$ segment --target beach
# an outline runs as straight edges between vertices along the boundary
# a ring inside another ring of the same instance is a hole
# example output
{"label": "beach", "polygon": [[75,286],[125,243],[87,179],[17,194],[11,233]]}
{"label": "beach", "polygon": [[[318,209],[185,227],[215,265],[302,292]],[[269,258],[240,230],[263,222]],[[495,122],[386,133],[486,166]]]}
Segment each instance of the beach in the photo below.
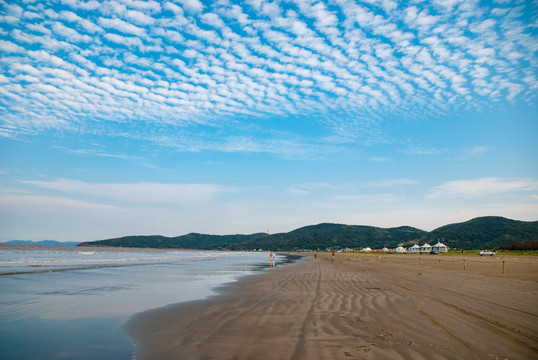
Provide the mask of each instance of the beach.
{"label": "beach", "polygon": [[500,259],[477,257],[466,262],[464,271],[459,262],[451,269],[447,260],[456,261],[457,257],[423,257],[420,265],[415,256],[391,258],[374,255],[337,254],[333,262],[329,254],[323,253],[314,258],[310,255],[294,264],[272,268],[261,274],[246,277],[242,281],[220,288],[220,294],[208,299],[164,307],[135,315],[125,325],[124,330],[137,344],[137,359],[366,359],[538,359],[538,268],[535,259],[510,259],[503,274]]}

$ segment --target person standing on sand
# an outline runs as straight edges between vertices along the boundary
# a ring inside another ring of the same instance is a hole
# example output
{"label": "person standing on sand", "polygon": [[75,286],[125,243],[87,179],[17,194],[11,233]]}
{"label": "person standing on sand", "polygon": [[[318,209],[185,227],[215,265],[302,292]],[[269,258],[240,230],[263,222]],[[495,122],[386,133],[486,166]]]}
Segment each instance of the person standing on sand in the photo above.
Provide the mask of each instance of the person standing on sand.
{"label": "person standing on sand", "polygon": [[317,257],[317,253],[318,252],[314,251],[314,256],[315,260]]}
{"label": "person standing on sand", "polygon": [[333,262],[335,258],[335,254],[333,250],[332,252],[332,260]]}

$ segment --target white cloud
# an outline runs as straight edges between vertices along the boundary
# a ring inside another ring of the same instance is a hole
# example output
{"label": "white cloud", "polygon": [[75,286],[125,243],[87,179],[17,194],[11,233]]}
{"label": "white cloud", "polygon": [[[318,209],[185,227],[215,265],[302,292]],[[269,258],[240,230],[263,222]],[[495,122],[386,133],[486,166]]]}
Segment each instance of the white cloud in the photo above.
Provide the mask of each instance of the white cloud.
{"label": "white cloud", "polygon": [[156,13],[157,13],[161,10],[161,6],[159,2],[152,0],[123,0],[126,5],[132,8],[140,10],[145,11]]}
{"label": "white cloud", "polygon": [[[505,101],[514,102],[535,97],[537,88],[533,73],[536,53],[530,33],[532,25],[524,22],[522,9],[511,6],[510,17],[492,9],[488,12],[462,2],[448,1],[399,6],[391,0],[362,5],[346,0],[284,3],[253,0],[250,4],[223,2],[203,3],[197,0],[186,0],[166,3],[133,1],[103,3],[66,0],[53,8],[45,3],[41,5],[43,17],[20,15],[35,9],[29,4],[22,3],[5,10],[3,15],[17,19],[12,30],[0,38],[0,51],[11,72],[5,75],[12,89],[22,86],[23,91],[5,96],[18,96],[17,107],[30,109],[43,118],[60,117],[65,124],[93,119],[102,124],[127,121],[131,115],[148,124],[196,122],[212,122],[224,114],[238,116],[248,114],[258,117],[306,115],[323,119],[338,109],[342,126],[330,119],[332,129],[345,128],[351,117],[356,132],[375,134],[364,127],[381,120],[380,114],[402,114],[412,107],[415,113],[438,115],[453,107],[490,107],[493,102]],[[21,82],[28,74],[40,80],[44,88],[56,87],[57,93],[47,102],[35,92],[25,92]],[[75,78],[60,80],[27,72],[24,67],[38,69],[44,64],[71,72]],[[104,76],[139,85],[120,89],[103,83]],[[23,127],[24,121],[10,121],[11,131],[23,133],[30,130]],[[5,111],[15,114],[14,103],[7,101]],[[92,131],[90,125],[81,131]]]}
{"label": "white cloud", "polygon": [[17,23],[20,19],[21,16],[23,12],[23,8],[20,6],[16,4],[11,4],[7,3],[9,4],[4,4],[5,14],[6,15],[0,15],[0,20],[3,22],[13,24]]}
{"label": "white cloud", "polygon": [[446,149],[434,148],[429,147],[425,147],[418,145],[420,146],[417,146],[411,147],[403,151],[405,154],[412,155],[433,155],[442,153],[446,151]]}
{"label": "white cloud", "polygon": [[75,30],[71,28],[66,26],[62,23],[58,22],[55,22],[52,27],[54,32],[59,35],[66,38],[74,43],[88,43],[92,42],[92,38],[87,35],[81,35]]}
{"label": "white cloud", "polygon": [[[138,37],[122,36],[117,34],[109,33],[108,33],[104,35],[105,39],[119,45],[125,45],[131,47],[137,47],[140,49],[144,48],[143,47],[143,43]],[[121,63],[118,63],[119,66],[121,66]]]}
{"label": "white cloud", "polygon": [[167,203],[179,205],[189,205],[205,203],[212,200],[221,194],[233,192],[238,190],[231,187],[211,184],[172,184],[150,183],[89,183],[81,181],[69,179],[60,179],[52,181],[22,181],[26,184],[45,189],[54,190],[67,194],[91,196],[92,198],[113,200],[127,203],[150,204]]}
{"label": "white cloud", "polygon": [[338,190],[343,185],[336,185],[328,183],[320,182],[312,183],[296,184],[287,188],[287,192],[293,195],[308,195],[314,192],[324,191],[331,190]]}
{"label": "white cloud", "polygon": [[487,147],[483,146],[475,146],[464,150],[460,158],[461,159],[467,159],[473,157],[479,156],[485,153],[489,150]]}
{"label": "white cloud", "polygon": [[201,20],[205,23],[216,28],[221,28],[225,27],[225,24],[218,14],[212,13],[206,13],[200,16]]}
{"label": "white cloud", "polygon": [[190,12],[198,13],[202,11],[204,8],[203,4],[198,0],[178,0],[183,6],[183,8]]}
{"label": "white cloud", "polygon": [[116,18],[113,19],[100,17],[99,20],[99,24],[104,27],[114,29],[125,34],[133,35],[141,37],[146,37],[146,32],[144,28],[139,27],[120,19]]}
{"label": "white cloud", "polygon": [[124,17],[129,20],[139,25],[146,26],[154,24],[156,20],[152,17],[140,11],[132,10],[128,10],[124,13]]}
{"label": "white cloud", "polygon": [[538,182],[534,180],[530,179],[493,178],[479,178],[481,179],[461,180],[449,181],[435,187],[428,195],[429,198],[452,197],[475,197],[513,192],[535,191],[538,190]]}
{"label": "white cloud", "polygon": [[98,1],[92,0],[87,1],[75,0],[61,0],[62,3],[70,6],[71,8],[76,9],[89,10],[87,11],[95,10],[101,7],[102,6]]}
{"label": "white cloud", "polygon": [[49,52],[42,50],[39,50],[35,51],[28,51],[27,54],[39,62],[41,62],[49,64],[53,66],[63,67],[66,63],[64,60],[57,56],[49,53]]}
{"label": "white cloud", "polygon": [[9,41],[1,40],[0,41],[0,51],[2,51],[8,53],[22,53],[24,50],[25,49]]}
{"label": "white cloud", "polygon": [[417,180],[404,178],[400,178],[398,179],[390,179],[380,180],[367,184],[368,186],[375,187],[390,187],[394,186],[411,185],[415,185],[419,183]]}
{"label": "white cloud", "polygon": [[391,160],[385,157],[375,156],[374,157],[370,157],[369,160],[373,162],[382,162],[380,163],[388,162]]}

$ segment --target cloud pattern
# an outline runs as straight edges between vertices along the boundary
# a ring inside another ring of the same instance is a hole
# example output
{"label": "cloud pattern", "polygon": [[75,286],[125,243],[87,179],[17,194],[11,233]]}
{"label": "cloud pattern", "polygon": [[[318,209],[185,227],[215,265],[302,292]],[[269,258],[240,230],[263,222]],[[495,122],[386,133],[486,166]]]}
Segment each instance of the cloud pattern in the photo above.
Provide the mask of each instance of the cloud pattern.
{"label": "cloud pattern", "polygon": [[[27,0],[19,2],[0,1],[0,136],[12,138],[29,134],[61,130],[122,135],[126,127],[134,128],[207,126],[232,127],[249,119],[311,117],[320,118],[336,137],[360,131],[387,114],[410,116],[427,113],[438,114],[454,108],[487,107],[493,103],[534,101],[537,91],[537,6],[529,1],[419,0],[400,3],[392,0],[309,0],[281,1],[249,0],[244,2],[184,0],[166,1]],[[231,148],[241,146],[245,139],[229,138]],[[141,136],[159,138],[158,134],[144,132]]]}

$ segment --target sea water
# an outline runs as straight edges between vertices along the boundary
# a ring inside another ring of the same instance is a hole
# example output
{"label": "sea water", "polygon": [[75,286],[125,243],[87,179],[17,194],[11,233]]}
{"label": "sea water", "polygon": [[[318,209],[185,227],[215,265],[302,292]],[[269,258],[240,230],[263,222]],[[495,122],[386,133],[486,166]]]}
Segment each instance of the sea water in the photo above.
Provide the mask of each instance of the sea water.
{"label": "sea water", "polygon": [[[121,327],[128,317],[136,313],[167,305],[205,298],[216,293],[216,287],[232,282],[243,276],[268,269],[273,265],[267,252],[176,251],[168,250],[25,246],[5,246],[0,246],[0,359],[132,359],[136,347],[122,332]],[[276,264],[286,262],[287,258],[279,254]]]}

